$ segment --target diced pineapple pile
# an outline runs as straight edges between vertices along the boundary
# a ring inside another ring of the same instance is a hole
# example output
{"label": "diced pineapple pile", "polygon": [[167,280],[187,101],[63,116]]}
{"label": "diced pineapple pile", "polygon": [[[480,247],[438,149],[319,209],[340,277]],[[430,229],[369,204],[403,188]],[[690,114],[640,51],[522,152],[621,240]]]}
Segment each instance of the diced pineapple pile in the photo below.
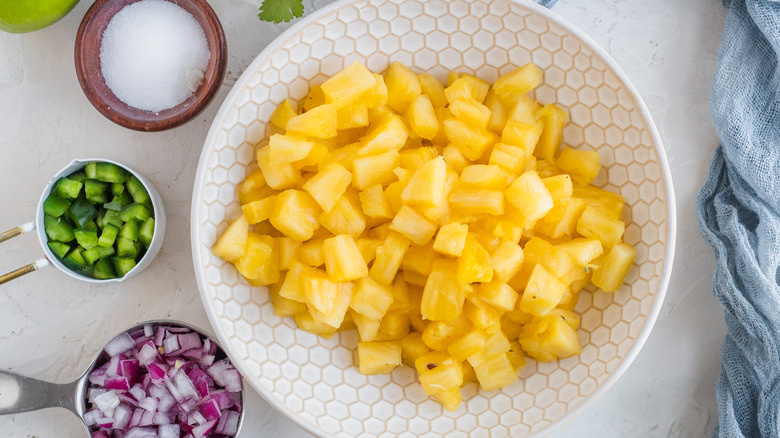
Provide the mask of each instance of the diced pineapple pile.
{"label": "diced pineapple pile", "polygon": [[287,100],[270,116],[278,130],[257,152],[258,168],[238,188],[243,214],[230,225],[213,248],[214,254],[232,263],[252,286],[269,285],[275,314],[293,318],[301,329],[329,338],[338,331],[356,328],[360,339],[357,351],[359,369],[362,374],[387,373],[403,363],[416,367],[424,390],[453,411],[462,401],[460,387],[474,380],[485,390],[499,389],[517,380],[526,354],[539,361],[553,361],[579,354],[578,317],[573,311],[581,289],[590,282],[607,292],[618,290],[635,257],[634,249],[623,242],[622,196],[589,185],[601,168],[597,152],[561,147],[566,112],[554,105],[540,105],[527,94],[541,82],[542,71],[531,63],[501,77],[492,86],[473,75],[450,73],[446,87],[428,73],[416,74],[402,64],[393,63],[383,75],[373,74],[358,61],[311,90],[299,111]]}

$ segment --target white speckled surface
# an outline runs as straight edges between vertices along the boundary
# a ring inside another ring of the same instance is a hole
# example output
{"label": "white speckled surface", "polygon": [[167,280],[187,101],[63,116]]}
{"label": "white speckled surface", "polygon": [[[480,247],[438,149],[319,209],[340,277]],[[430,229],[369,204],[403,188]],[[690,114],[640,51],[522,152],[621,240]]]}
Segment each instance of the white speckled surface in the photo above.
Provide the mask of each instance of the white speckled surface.
{"label": "white speckled surface", "polygon": [[[92,108],[78,86],[72,61],[73,37],[89,2],[84,0],[63,21],[36,33],[22,35],[0,34],[0,225],[3,231],[31,219],[43,186],[53,173],[75,157],[103,156],[126,163],[151,179],[164,199],[169,218],[166,240],[155,264],[132,281],[114,286],[95,286],[73,280],[50,268],[0,287],[0,367],[63,383],[78,376],[105,342],[118,331],[141,320],[171,317],[210,329],[196,289],[189,246],[189,202],[198,156],[211,120],[233,82],[261,49],[286,27],[260,23],[255,16],[260,0],[210,0],[225,26],[230,52],[227,81],[211,106],[197,120],[172,131],[154,134],[130,132],[108,121]],[[720,366],[720,346],[725,330],[721,309],[708,290],[714,264],[711,253],[699,236],[692,206],[717,140],[708,115],[707,103],[725,11],[718,0],[656,0],[561,0],[555,10],[591,35],[622,66],[647,103],[662,136],[673,172],[678,206],[678,244],[676,264],[663,310],[645,347],[620,381],[580,417],[551,434],[556,437],[607,436],[684,437],[708,435],[717,423],[714,390]],[[63,409],[0,418],[0,430],[5,437],[82,437],[84,429]],[[247,416],[241,437],[310,436],[274,411],[255,393],[247,394]],[[2,245],[0,271],[5,272],[41,257],[35,235],[27,234]]]}

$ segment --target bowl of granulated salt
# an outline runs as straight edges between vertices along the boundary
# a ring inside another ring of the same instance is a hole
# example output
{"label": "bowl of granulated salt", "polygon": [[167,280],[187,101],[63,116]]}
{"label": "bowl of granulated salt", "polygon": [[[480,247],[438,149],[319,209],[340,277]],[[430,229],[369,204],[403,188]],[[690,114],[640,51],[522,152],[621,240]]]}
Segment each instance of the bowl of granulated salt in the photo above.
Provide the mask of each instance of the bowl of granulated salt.
{"label": "bowl of granulated salt", "polygon": [[227,48],[223,29],[214,11],[205,0],[97,0],[87,11],[78,30],[75,47],[75,60],[77,76],[85,95],[96,109],[110,120],[122,126],[139,131],[160,131],[176,127],[194,118],[206,107],[219,89],[225,74],[227,59]]}

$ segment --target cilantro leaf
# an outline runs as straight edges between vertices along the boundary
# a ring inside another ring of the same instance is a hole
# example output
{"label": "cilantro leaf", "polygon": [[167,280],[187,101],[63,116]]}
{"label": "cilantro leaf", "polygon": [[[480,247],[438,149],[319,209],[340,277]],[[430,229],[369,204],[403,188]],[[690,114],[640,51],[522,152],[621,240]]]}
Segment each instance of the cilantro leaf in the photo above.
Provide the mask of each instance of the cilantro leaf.
{"label": "cilantro leaf", "polygon": [[304,9],[302,0],[263,0],[260,9],[259,17],[261,20],[276,23],[287,22],[295,18],[298,18],[302,16]]}

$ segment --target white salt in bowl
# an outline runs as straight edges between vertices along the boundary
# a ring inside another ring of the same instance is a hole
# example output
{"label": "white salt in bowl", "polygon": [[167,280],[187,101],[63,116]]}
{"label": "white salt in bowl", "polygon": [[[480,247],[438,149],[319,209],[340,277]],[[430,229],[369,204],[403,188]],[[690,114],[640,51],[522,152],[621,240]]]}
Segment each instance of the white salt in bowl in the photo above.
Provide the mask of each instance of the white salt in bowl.
{"label": "white salt in bowl", "polygon": [[[193,193],[191,230],[195,271],[204,306],[221,343],[246,380],[274,407],[314,435],[339,437],[370,436],[522,437],[550,431],[583,411],[617,381],[637,355],[646,340],[659,313],[670,275],[675,243],[676,217],[672,180],[662,144],[648,110],[619,66],[588,36],[551,11],[528,1],[490,0],[344,0],[328,6],[298,22],[266,48],[244,72],[216,116],[202,152]],[[388,375],[362,376],[353,360],[358,336],[351,330],[326,340],[298,329],[292,319],[275,317],[267,289],[249,286],[231,265],[211,254],[211,248],[230,221],[242,214],[235,187],[256,167],[254,151],[269,136],[269,114],[288,97],[295,103],[304,98],[312,84],[319,84],[357,59],[378,73],[396,60],[444,80],[450,69],[472,73],[492,83],[498,76],[532,60],[544,70],[544,83],[534,93],[539,102],[559,104],[569,116],[563,137],[569,146],[598,151],[604,168],[593,183],[625,196],[625,240],[637,249],[637,260],[617,293],[582,292],[576,311],[582,316],[579,334],[583,354],[553,363],[537,363],[529,358],[518,382],[496,391],[479,391],[473,382],[463,389],[464,402],[453,414],[424,394],[412,369],[403,365]]]}
{"label": "white salt in bowl", "polygon": [[87,98],[98,111],[110,120],[122,126],[139,131],[160,131],[180,126],[197,116],[215,96],[224,78],[227,64],[227,46],[223,30],[217,16],[206,0],[166,0],[181,7],[192,15],[204,31],[210,56],[203,79],[195,91],[181,103],[171,108],[160,111],[145,111],[130,106],[117,97],[107,85],[101,69],[100,52],[104,31],[115,14],[128,5],[141,0],[97,0],[88,10],[83,19],[78,30],[75,47],[75,59],[76,71],[79,82]]}

